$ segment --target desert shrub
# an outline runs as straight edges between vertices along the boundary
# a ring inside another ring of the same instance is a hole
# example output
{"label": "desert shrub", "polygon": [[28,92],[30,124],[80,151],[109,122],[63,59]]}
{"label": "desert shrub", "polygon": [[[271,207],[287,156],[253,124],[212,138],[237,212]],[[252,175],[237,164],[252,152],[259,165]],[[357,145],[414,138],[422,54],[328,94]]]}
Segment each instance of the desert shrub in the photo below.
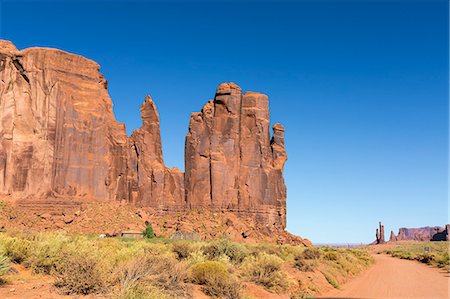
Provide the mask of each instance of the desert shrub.
{"label": "desert shrub", "polygon": [[30,268],[36,273],[52,274],[56,271],[57,273],[63,266],[64,262],[63,255],[64,251],[63,249],[71,240],[67,235],[61,234],[38,234],[32,241],[27,259],[25,261],[25,265]]}
{"label": "desert shrub", "polygon": [[116,298],[119,299],[173,299],[174,297],[166,294],[161,290],[151,286],[147,286],[140,284],[136,285],[131,285],[123,289],[119,293]]}
{"label": "desert shrub", "polygon": [[334,276],[327,272],[323,271],[322,273],[330,285],[332,285],[334,288],[339,289],[340,287],[339,283],[338,283],[334,277]]}
{"label": "desert shrub", "polygon": [[360,263],[365,266],[372,264],[373,262],[374,261],[372,256],[366,251],[359,249],[351,249],[351,253],[359,262]]}
{"label": "desert shrub", "polygon": [[310,262],[305,260],[302,255],[299,255],[295,257],[294,262],[294,267],[303,272],[314,272],[315,268],[315,266],[314,264]]}
{"label": "desert shrub", "polygon": [[441,268],[449,267],[450,263],[449,253],[447,252],[444,253],[444,254],[436,259],[437,266]]}
{"label": "desert shrub", "polygon": [[100,292],[105,286],[105,285],[99,264],[96,258],[88,255],[75,255],[64,258],[64,264],[57,274],[57,278],[54,285],[66,294],[81,294],[85,295]]}
{"label": "desert shrub", "polygon": [[234,299],[240,298],[240,292],[241,286],[238,280],[234,276],[230,274],[225,264],[217,261],[206,261],[192,266],[192,278],[194,282],[204,286],[203,290],[208,296],[216,297]]}
{"label": "desert shrub", "polygon": [[211,260],[217,259],[223,256],[227,256],[232,263],[241,263],[244,259],[249,253],[247,249],[243,245],[234,243],[227,239],[220,239],[222,240],[217,240],[210,243],[203,247],[203,251],[205,255],[208,259],[213,259]]}
{"label": "desert shrub", "polygon": [[281,268],[283,261],[282,259],[276,256],[263,253],[255,257],[253,255],[245,260],[242,266],[244,272],[248,279],[258,284],[263,286],[269,290],[276,292],[286,291],[289,288],[290,282],[287,274],[282,271]]}
{"label": "desert shrub", "polygon": [[9,268],[10,270],[9,263],[9,259],[5,256],[0,256],[0,276],[1,276],[8,272]]}
{"label": "desert shrub", "polygon": [[17,263],[21,263],[28,257],[31,243],[27,240],[15,237],[10,237],[12,238],[6,238],[6,239],[4,243],[4,252],[13,262]]}
{"label": "desert shrub", "polygon": [[299,299],[310,298],[314,298],[312,294],[311,295],[308,291],[304,291],[300,290],[290,295],[290,299]]}
{"label": "desert shrub", "polygon": [[152,293],[156,290],[160,290],[170,296],[181,297],[186,291],[186,287],[185,282],[187,278],[187,271],[184,263],[178,261],[173,257],[162,255],[153,255],[143,254],[137,256],[124,265],[119,270],[119,280],[122,292],[137,290],[148,291],[148,287],[152,287]]}
{"label": "desert shrub", "polygon": [[150,239],[156,237],[156,236],[153,229],[151,224],[148,224],[143,232],[144,239],[145,238]]}
{"label": "desert shrub", "polygon": [[187,263],[190,265],[194,265],[198,263],[204,262],[208,260],[202,250],[196,250],[191,253],[187,259]]}
{"label": "desert shrub", "polygon": [[188,242],[184,241],[177,241],[172,244],[172,249],[173,251],[176,255],[179,260],[186,259],[189,257],[194,250],[193,246]]}
{"label": "desert shrub", "polygon": [[206,284],[210,280],[223,280],[227,278],[229,274],[227,267],[223,263],[216,261],[204,261],[206,262],[199,263],[195,265],[191,268],[192,278],[195,283],[202,284]]}
{"label": "desert shrub", "polygon": [[326,252],[323,257],[326,260],[333,261],[337,261],[338,259],[338,254],[336,252],[332,252],[332,251],[330,252]]}
{"label": "desert shrub", "polygon": [[302,253],[303,258],[309,260],[319,259],[321,256],[321,252],[316,248],[306,248]]}

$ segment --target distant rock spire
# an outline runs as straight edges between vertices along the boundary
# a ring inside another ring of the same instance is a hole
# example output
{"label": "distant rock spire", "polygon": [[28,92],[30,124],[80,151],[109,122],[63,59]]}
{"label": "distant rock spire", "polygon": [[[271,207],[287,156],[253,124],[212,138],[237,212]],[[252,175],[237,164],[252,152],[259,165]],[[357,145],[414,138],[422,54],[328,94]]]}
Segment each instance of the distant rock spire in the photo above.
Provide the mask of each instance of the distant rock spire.
{"label": "distant rock spire", "polygon": [[385,243],[385,239],[384,226],[380,221],[379,224],[379,229],[376,230],[376,244],[381,244]]}

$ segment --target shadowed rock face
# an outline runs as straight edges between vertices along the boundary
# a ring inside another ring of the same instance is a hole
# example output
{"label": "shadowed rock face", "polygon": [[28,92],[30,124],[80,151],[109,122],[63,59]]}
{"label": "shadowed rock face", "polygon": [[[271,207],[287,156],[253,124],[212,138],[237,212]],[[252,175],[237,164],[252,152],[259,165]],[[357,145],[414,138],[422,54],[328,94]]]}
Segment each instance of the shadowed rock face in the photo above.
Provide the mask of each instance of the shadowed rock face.
{"label": "shadowed rock face", "polygon": [[146,98],[140,110],[143,124],[128,139],[124,124],[116,122],[112,109],[112,102],[107,91],[107,82],[99,71],[99,65],[83,57],[54,49],[31,48],[20,51],[8,41],[0,41],[0,193],[19,198],[40,198],[45,199],[57,197],[68,201],[77,199],[96,200],[119,200],[163,211],[181,211],[197,207],[215,210],[228,210],[244,216],[253,215],[259,224],[284,229],[286,220],[286,189],[283,177],[283,170],[287,157],[284,145],[284,127],[279,124],[273,125],[273,135],[271,139],[268,96],[254,92],[243,93],[235,83],[224,83],[218,87],[214,100],[207,102],[200,113],[192,113],[185,145],[185,174],[176,169],[168,169],[163,162],[159,117],[155,104],[150,97]]}

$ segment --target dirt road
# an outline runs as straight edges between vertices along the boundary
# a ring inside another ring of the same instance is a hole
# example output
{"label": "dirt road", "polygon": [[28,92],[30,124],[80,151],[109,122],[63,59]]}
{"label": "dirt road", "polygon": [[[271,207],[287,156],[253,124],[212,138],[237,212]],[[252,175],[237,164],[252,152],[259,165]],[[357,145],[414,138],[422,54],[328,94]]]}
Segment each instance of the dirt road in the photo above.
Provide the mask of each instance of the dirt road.
{"label": "dirt road", "polygon": [[399,259],[383,255],[374,255],[375,261],[375,265],[373,266],[360,276],[340,288],[342,289],[325,294],[320,298],[424,298],[428,299],[439,298],[450,298],[449,291],[449,274],[442,271],[417,262]]}

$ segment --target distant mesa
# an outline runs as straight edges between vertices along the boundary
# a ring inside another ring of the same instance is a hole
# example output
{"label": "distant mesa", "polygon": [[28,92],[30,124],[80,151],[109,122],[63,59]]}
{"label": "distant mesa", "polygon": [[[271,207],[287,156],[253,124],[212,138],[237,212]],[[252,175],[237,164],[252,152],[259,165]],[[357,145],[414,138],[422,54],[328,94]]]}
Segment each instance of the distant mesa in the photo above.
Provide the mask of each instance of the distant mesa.
{"label": "distant mesa", "polygon": [[185,144],[185,173],[166,167],[163,160],[159,117],[155,102],[150,96],[146,97],[140,109],[143,125],[127,138],[125,124],[116,121],[107,89],[107,81],[99,71],[99,65],[92,60],[56,49],[30,48],[19,51],[10,41],[0,41],[0,194],[31,203],[35,200],[45,199],[51,206],[51,199],[66,201],[117,201],[150,208],[165,214],[203,208],[213,211],[233,212],[240,217],[249,217],[268,234],[284,231],[286,226],[286,188],[283,176],[284,165],[287,159],[284,136],[284,127],[280,124],[274,125],[271,138],[268,96],[257,92],[242,92],[240,87],[233,83],[223,83],[217,88],[214,99],[207,102],[199,112],[192,113]]}
{"label": "distant mesa", "polygon": [[[441,227],[437,226],[431,227],[430,226],[418,228],[400,228],[397,236],[391,229],[389,240],[389,242],[404,241],[410,240],[411,241],[449,241],[450,224],[446,224],[445,227]],[[372,244],[381,244],[385,243],[384,232],[384,226],[379,222],[379,228],[376,229],[376,240]]]}
{"label": "distant mesa", "polygon": [[445,227],[436,226],[432,227],[428,226],[419,228],[400,228],[398,233],[396,236],[392,230],[390,240],[391,241],[402,241],[406,240],[425,241],[449,241],[449,237],[450,225],[446,223]]}

